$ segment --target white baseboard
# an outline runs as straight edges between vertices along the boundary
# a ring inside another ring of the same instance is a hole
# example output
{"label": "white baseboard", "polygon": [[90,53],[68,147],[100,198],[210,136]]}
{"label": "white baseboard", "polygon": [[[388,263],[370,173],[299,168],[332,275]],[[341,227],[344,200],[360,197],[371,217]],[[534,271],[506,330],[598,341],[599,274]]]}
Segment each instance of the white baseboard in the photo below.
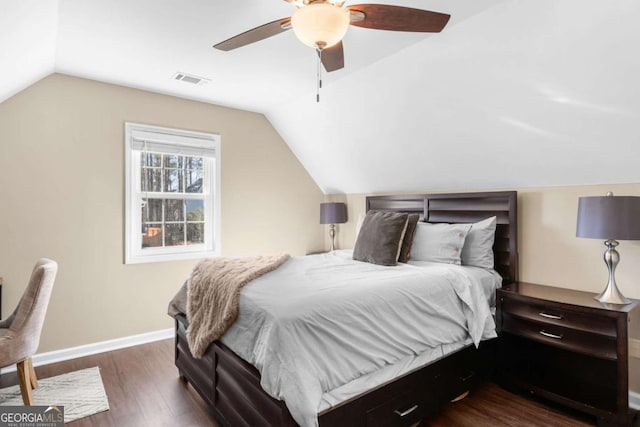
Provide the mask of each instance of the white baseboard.
{"label": "white baseboard", "polygon": [[[32,357],[32,362],[34,366],[39,366],[91,355],[120,349],[157,341],[174,337],[175,331],[172,327],[168,329],[104,341],[80,346],[37,354]],[[2,373],[14,372],[17,366],[13,365],[2,369]]]}
{"label": "white baseboard", "polygon": [[629,406],[634,409],[636,410],[640,410],[640,393],[639,393],[631,391],[629,393]]}

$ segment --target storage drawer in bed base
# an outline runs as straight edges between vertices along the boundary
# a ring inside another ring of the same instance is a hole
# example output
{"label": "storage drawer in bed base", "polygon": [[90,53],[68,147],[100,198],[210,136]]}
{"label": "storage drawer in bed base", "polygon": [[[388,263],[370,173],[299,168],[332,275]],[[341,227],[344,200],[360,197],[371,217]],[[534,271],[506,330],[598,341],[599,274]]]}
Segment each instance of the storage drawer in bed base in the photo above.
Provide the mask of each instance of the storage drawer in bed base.
{"label": "storage drawer in bed base", "polygon": [[456,397],[474,387],[485,374],[477,350],[472,346],[464,348],[430,364],[417,369],[330,409],[319,415],[320,425],[381,427],[386,426],[410,426],[421,420],[435,415],[448,403]]}
{"label": "storage drawer in bed base", "polygon": [[272,426],[293,427],[297,425],[289,413],[284,403],[271,397],[264,392],[260,385],[259,374],[255,368],[241,359],[220,342],[216,342],[209,347],[202,359],[195,359],[190,351],[186,337],[186,317],[178,315],[176,319],[176,343],[175,362],[181,376],[188,380],[207,403],[211,406],[219,421],[225,426],[235,427]]}
{"label": "storage drawer in bed base", "polygon": [[202,359],[195,359],[192,355],[190,351],[184,330],[180,330],[181,323],[177,321],[176,322],[175,363],[179,370],[180,376],[186,378],[194,387],[207,403],[213,404],[214,394],[214,383],[213,378],[210,373],[215,365],[215,353],[209,351]]}
{"label": "storage drawer in bed base", "polygon": [[[391,426],[408,426],[437,412],[452,399],[473,387],[487,372],[491,355],[482,356],[493,351],[494,343],[488,342],[478,351],[472,346],[464,348],[437,361],[408,373],[403,376],[344,402],[319,414],[319,427],[349,426],[358,427]],[[237,427],[258,425],[263,426],[293,427],[297,425],[289,413],[284,403],[269,396],[260,386],[259,372],[252,366],[238,357],[221,342],[213,342],[202,359],[194,359],[189,349],[186,338],[186,319],[179,315],[176,319],[176,349],[175,362],[181,376],[185,377],[212,408],[218,419],[225,426]]]}

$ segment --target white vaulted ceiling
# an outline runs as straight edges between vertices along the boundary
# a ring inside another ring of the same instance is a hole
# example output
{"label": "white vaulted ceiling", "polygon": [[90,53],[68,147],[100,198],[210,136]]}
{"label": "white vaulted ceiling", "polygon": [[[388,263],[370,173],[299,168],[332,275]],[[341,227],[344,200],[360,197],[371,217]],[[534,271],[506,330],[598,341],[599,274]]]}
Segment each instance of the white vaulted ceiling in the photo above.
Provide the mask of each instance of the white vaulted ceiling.
{"label": "white vaulted ceiling", "polygon": [[[210,46],[248,29],[291,14],[291,6],[280,0],[109,0],[0,0],[0,102],[53,71],[265,113],[324,192],[422,191],[430,189],[481,188],[602,183],[640,182],[640,54],[640,2],[633,0],[604,1],[586,0],[399,0],[375,1],[450,13],[453,18],[442,33],[433,35],[379,31],[351,27],[345,38],[345,69],[325,75],[320,104],[315,102],[315,54],[288,32],[230,52],[217,51]],[[212,79],[206,86],[194,86],[171,79],[177,71]]]}
{"label": "white vaulted ceiling", "polygon": [[58,1],[24,0],[0,0],[0,103],[6,99],[44,77],[54,72],[55,63],[58,11]]}

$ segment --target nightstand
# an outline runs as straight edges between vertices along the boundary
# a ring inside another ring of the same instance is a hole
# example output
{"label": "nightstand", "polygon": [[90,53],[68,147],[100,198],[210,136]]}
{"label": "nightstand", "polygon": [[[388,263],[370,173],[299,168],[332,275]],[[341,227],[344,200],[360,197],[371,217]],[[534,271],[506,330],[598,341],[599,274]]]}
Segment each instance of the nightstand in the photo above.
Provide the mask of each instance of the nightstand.
{"label": "nightstand", "polygon": [[496,322],[499,336],[497,373],[499,382],[506,386],[522,388],[532,393],[596,416],[600,426],[630,426],[635,412],[629,409],[628,382],[628,327],[631,316],[640,314],[638,300],[628,305],[605,305],[592,298],[596,295],[591,293],[520,282],[508,285],[497,291]]}

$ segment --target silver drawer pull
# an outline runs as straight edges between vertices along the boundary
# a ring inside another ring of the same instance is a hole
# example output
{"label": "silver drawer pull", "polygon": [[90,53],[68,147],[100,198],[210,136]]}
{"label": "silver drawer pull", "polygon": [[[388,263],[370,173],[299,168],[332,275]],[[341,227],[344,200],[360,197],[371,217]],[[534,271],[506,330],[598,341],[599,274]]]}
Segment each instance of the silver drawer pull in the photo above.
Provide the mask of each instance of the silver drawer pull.
{"label": "silver drawer pull", "polygon": [[563,316],[554,315],[543,312],[539,312],[538,314],[543,317],[556,320],[562,320],[563,318]]}
{"label": "silver drawer pull", "polygon": [[395,410],[394,413],[399,416],[402,417],[404,417],[415,411],[417,408],[418,410],[418,406],[417,404],[404,411]]}
{"label": "silver drawer pull", "polygon": [[562,335],[558,335],[546,332],[542,330],[538,332],[545,337],[556,339],[562,339],[563,337]]}

